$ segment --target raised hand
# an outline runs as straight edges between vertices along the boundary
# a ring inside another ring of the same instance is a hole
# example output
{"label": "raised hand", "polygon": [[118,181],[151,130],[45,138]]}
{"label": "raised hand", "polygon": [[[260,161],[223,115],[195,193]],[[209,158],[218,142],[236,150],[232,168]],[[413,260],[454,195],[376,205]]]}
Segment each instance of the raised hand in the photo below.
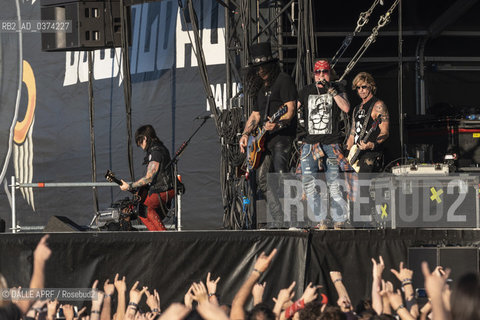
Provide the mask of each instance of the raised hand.
{"label": "raised hand", "polygon": [[274,305],[273,312],[278,316],[280,316],[282,310],[285,309],[285,305],[294,297],[293,287],[294,288],[296,284],[295,280],[288,288],[281,289],[278,295],[277,299],[273,298],[274,303],[275,301],[275,307]]}
{"label": "raised hand", "polygon": [[293,288],[295,287],[296,283],[294,280],[289,287],[284,289],[281,289],[278,295],[277,301],[281,302],[282,300],[284,303],[292,299],[294,295]]}
{"label": "raised hand", "polygon": [[425,280],[425,288],[430,298],[437,297],[441,297],[442,293],[445,288],[447,278],[450,274],[450,269],[445,270],[437,268],[433,273],[430,273],[429,267],[427,262],[422,262],[422,270]]}
{"label": "raised hand", "polygon": [[322,286],[313,286],[311,282],[310,282],[304,291],[304,292],[301,298],[302,299],[304,300],[304,304],[306,304],[310,302],[315,300],[318,296],[317,291],[317,289],[321,287]]}
{"label": "raised hand", "polygon": [[393,285],[390,281],[386,281],[382,280],[382,282],[381,291],[379,292],[382,297],[385,296],[386,296],[390,293],[393,293]]}
{"label": "raised hand", "polygon": [[273,249],[271,253],[267,256],[263,251],[257,259],[254,265],[254,270],[256,270],[261,273],[265,272],[269,266],[273,258],[277,252],[277,249]]}
{"label": "raised hand", "polygon": [[158,293],[155,288],[153,294],[152,294],[147,290],[145,291],[147,299],[147,301],[146,302],[152,312],[157,313],[161,312],[160,311],[160,298]]}
{"label": "raised hand", "polygon": [[262,302],[263,300],[263,296],[266,284],[266,282],[262,283],[264,284],[256,283],[254,286],[252,290],[253,299],[254,301],[254,305],[256,305]]}
{"label": "raised hand", "polygon": [[56,318],[56,314],[59,303],[58,300],[53,300],[55,301],[48,301],[47,304],[47,319],[54,319]]}
{"label": "raised hand", "polygon": [[199,303],[200,304],[208,301],[208,297],[207,290],[203,282],[198,282],[200,283],[193,283],[192,286],[193,299]]}
{"label": "raised hand", "polygon": [[64,315],[66,320],[73,320],[74,318],[74,310],[72,305],[68,304],[61,306],[63,310]]}
{"label": "raised hand", "polygon": [[115,287],[114,283],[109,283],[109,279],[107,279],[104,284],[104,289],[105,295],[111,296],[113,295],[115,291]]}
{"label": "raised hand", "polygon": [[337,303],[340,308],[342,312],[349,312],[353,310],[353,308],[352,306],[349,298],[345,296],[340,296],[338,300],[337,299]]}
{"label": "raised hand", "polygon": [[383,271],[385,267],[384,261],[382,256],[379,256],[379,260],[378,264],[374,258],[371,259],[371,260],[373,264],[372,273],[374,280],[375,278],[377,279],[381,278]]}
{"label": "raised hand", "polygon": [[193,303],[193,294],[192,292],[193,288],[193,284],[192,284],[186,293],[184,297],[184,304],[188,309],[192,309]]}
{"label": "raised hand", "polygon": [[81,318],[83,314],[87,309],[87,308],[85,305],[83,308],[78,311],[77,316],[75,319],[77,319]]}
{"label": "raised hand", "polygon": [[404,263],[402,262],[400,262],[398,271],[392,268],[390,271],[397,277],[397,279],[403,283],[406,282],[411,282],[412,280],[413,275],[413,271],[409,269],[404,267]]}
{"label": "raised hand", "polygon": [[119,292],[126,292],[126,280],[124,275],[122,279],[119,279],[119,274],[117,273],[114,280],[114,285],[118,293]]}
{"label": "raised hand", "polygon": [[51,254],[51,250],[48,246],[47,241],[49,237],[48,233],[47,235],[43,236],[37,245],[37,246],[34,252],[34,261],[38,263],[44,262],[49,259],[49,258]]}
{"label": "raised hand", "polygon": [[208,272],[206,281],[206,285],[208,294],[216,294],[217,286],[218,283],[220,279],[218,276],[216,280],[211,280],[211,274],[212,273]]}
{"label": "raised hand", "polygon": [[132,302],[136,304],[138,304],[139,303],[141,299],[143,294],[148,290],[148,287],[145,286],[141,289],[143,290],[137,290],[137,287],[139,283],[139,281],[136,281],[130,291],[129,295],[130,301],[128,302]]}
{"label": "raised hand", "polygon": [[387,292],[387,295],[391,306],[394,311],[395,309],[397,313],[399,309],[399,308],[403,308],[403,301],[401,292],[398,288],[396,292],[391,291]]}

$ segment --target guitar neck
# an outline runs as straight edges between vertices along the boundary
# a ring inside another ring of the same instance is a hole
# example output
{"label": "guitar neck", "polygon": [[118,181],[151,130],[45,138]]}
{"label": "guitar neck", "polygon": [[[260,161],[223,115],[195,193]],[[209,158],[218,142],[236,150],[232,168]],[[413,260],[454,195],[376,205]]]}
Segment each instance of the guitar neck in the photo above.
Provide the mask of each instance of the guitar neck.
{"label": "guitar neck", "polygon": [[111,181],[116,183],[117,184],[121,186],[122,184],[122,182],[118,179],[115,177],[110,177]]}

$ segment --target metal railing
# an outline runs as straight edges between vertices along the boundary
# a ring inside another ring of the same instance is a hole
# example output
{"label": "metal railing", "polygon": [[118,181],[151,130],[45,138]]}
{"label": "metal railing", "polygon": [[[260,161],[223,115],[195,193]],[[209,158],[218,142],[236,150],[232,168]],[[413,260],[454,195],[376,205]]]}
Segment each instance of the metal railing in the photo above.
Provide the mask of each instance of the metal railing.
{"label": "metal railing", "polygon": [[[15,195],[16,189],[25,188],[54,188],[87,187],[113,187],[118,185],[113,182],[51,182],[29,183],[21,183],[17,182],[15,176],[12,175],[10,189],[11,187],[11,227],[12,233],[16,233],[21,230],[34,231],[39,231],[43,230],[43,226],[23,226],[17,225],[16,212],[16,208]],[[178,212],[181,212],[181,200],[180,195],[177,195],[176,199],[176,204],[178,204]],[[176,228],[177,230],[181,230],[181,225],[180,214],[178,214]],[[141,226],[138,227],[142,228]]]}

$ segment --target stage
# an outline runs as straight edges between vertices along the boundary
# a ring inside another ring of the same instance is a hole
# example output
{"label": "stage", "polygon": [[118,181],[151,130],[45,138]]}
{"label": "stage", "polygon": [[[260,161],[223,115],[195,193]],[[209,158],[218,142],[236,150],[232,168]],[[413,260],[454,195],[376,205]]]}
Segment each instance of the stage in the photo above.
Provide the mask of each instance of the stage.
{"label": "stage", "polygon": [[[264,251],[268,253],[275,247],[278,251],[269,270],[262,276],[261,281],[268,282],[264,298],[269,303],[279,290],[296,281],[296,298],[300,297],[304,287],[310,282],[322,285],[321,292],[325,292],[333,304],[337,298],[333,284],[329,278],[329,271],[341,271],[353,304],[371,295],[371,258],[382,255],[385,261],[384,279],[392,281],[397,289],[401,286],[389,270],[395,268],[403,261],[416,272],[414,280],[415,287],[422,287],[418,266],[423,259],[434,265],[438,260],[443,266],[452,268],[451,278],[455,281],[465,271],[478,271],[478,250],[480,242],[480,229],[405,229],[363,230],[291,231],[212,231],[126,232],[89,232],[51,233],[48,243],[53,253],[47,265],[45,288],[88,288],[96,278],[102,283],[108,278],[112,281],[116,273],[126,276],[128,287],[138,280],[141,286],[148,286],[150,290],[157,289],[160,293],[162,308],[176,301],[181,302],[192,281],[205,281],[207,272],[212,272],[213,277],[221,276],[217,292],[221,303],[230,304],[235,294],[253,267],[255,256]],[[10,287],[17,286],[28,287],[32,266],[32,254],[36,244],[43,234],[39,233],[0,234],[0,271],[6,278]]]}

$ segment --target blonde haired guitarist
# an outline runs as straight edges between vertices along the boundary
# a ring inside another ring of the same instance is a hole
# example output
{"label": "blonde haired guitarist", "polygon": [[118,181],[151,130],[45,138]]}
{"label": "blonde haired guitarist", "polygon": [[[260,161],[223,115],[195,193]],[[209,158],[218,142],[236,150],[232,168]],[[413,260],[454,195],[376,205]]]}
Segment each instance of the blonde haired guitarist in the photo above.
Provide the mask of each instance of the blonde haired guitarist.
{"label": "blonde haired guitarist", "polygon": [[376,89],[376,85],[372,75],[366,72],[360,72],[354,79],[352,83],[352,89],[356,91],[361,100],[361,104],[354,109],[353,116],[353,122],[349,137],[347,141],[347,149],[350,150],[348,158],[351,164],[357,172],[374,172],[379,166],[379,161],[382,156],[382,145],[389,136],[389,115],[388,110],[384,102],[375,97]]}

